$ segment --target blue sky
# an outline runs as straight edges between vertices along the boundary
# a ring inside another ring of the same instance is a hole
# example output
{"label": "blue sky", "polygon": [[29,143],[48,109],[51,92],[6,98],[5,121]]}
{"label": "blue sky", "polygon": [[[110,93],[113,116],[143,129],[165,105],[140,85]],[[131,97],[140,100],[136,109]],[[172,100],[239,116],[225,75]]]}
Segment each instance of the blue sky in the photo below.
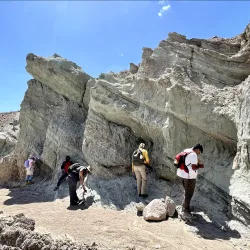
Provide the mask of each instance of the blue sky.
{"label": "blue sky", "polygon": [[96,77],[102,72],[127,70],[130,62],[138,63],[141,61],[142,47],[156,48],[160,41],[167,38],[167,34],[174,31],[185,35],[189,38],[197,37],[202,38],[209,38],[216,35],[222,37],[232,37],[242,32],[250,20],[250,1],[244,1],[167,1],[159,3],[159,1],[78,1],[74,2],[68,1],[61,2],[57,1],[29,1],[25,2],[13,1],[0,1],[0,22],[1,26],[0,47],[0,86],[1,90],[0,107],[0,112],[20,110],[20,105],[27,87],[27,81],[32,78],[25,70],[26,56],[29,52],[46,57],[56,53],[78,64],[86,72],[92,76]]}

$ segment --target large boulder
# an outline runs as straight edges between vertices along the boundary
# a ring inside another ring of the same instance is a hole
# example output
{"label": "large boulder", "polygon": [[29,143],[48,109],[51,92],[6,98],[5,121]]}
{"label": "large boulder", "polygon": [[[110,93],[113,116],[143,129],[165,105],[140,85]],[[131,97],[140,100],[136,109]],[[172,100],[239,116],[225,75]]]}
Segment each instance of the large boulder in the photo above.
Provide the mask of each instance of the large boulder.
{"label": "large boulder", "polygon": [[147,221],[161,221],[166,219],[167,213],[167,209],[165,203],[164,203],[159,199],[153,199],[143,210],[143,218]]}

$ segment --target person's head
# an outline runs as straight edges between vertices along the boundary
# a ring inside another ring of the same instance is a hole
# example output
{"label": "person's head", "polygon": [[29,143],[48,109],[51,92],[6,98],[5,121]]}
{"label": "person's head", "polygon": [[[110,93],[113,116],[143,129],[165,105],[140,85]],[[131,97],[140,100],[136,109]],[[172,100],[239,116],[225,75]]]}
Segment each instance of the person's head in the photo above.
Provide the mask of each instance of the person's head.
{"label": "person's head", "polygon": [[87,169],[88,173],[91,173],[92,169],[90,166],[87,166]]}
{"label": "person's head", "polygon": [[198,143],[199,144],[197,144],[193,147],[193,151],[197,154],[199,155],[199,154],[203,153],[203,146],[202,145]]}
{"label": "person's head", "polygon": [[139,147],[140,149],[144,149],[145,148],[145,144],[144,143],[140,143]]}
{"label": "person's head", "polygon": [[70,161],[71,159],[71,157],[70,156],[66,156],[66,161]]}
{"label": "person's head", "polygon": [[83,166],[82,165],[82,170],[79,171],[83,171],[84,176],[85,175],[88,174],[92,174],[91,173],[92,170],[90,166],[85,167]]}
{"label": "person's head", "polygon": [[29,157],[30,159],[35,158],[35,154],[33,153],[29,155]]}

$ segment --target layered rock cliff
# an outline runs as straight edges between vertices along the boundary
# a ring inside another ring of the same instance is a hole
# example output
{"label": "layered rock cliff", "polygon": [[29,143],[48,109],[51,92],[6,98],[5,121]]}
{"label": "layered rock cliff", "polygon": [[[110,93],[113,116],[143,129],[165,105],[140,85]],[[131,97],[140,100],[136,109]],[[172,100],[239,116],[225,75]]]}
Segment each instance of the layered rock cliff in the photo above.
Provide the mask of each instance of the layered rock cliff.
{"label": "layered rock cliff", "polygon": [[0,157],[2,157],[11,153],[14,149],[17,141],[19,130],[19,112],[7,112],[5,113],[0,113]]}
{"label": "layered rock cliff", "polygon": [[28,82],[28,88],[21,106],[20,119],[21,127],[17,144],[12,157],[5,157],[2,161],[1,167],[5,169],[10,165],[15,173],[9,176],[8,171],[3,171],[0,176],[1,181],[20,178],[23,174],[23,162],[30,152],[38,154],[41,160],[40,176],[55,176],[65,155],[71,155],[73,159],[93,166],[95,175],[105,178],[112,178],[126,174],[127,168],[131,163],[131,154],[140,141],[144,141],[151,157],[151,164],[155,169],[158,176],[170,180],[175,179],[175,170],[173,166],[173,159],[176,153],[199,142],[204,146],[204,153],[201,157],[206,169],[200,171],[199,192],[211,196],[223,205],[226,213],[234,215],[246,224],[250,223],[250,170],[250,154],[249,149],[250,139],[249,120],[250,94],[250,24],[240,36],[229,39],[214,37],[210,39],[189,39],[176,33],[170,33],[168,39],[161,41],[157,49],[143,48],[142,61],[138,66],[132,63],[129,70],[118,73],[101,74],[99,78],[92,78],[74,63],[57,55],[47,58],[28,54],[26,70],[35,78]]}

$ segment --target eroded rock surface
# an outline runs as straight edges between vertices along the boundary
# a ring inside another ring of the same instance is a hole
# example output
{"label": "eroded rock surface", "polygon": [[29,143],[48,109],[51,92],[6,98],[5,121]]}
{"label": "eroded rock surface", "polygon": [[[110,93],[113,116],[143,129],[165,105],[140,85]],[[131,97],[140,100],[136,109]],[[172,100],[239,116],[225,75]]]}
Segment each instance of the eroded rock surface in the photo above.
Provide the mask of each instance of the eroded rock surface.
{"label": "eroded rock surface", "polygon": [[11,153],[14,149],[17,142],[19,130],[20,129],[19,118],[19,112],[7,112],[5,113],[0,113],[0,157],[2,157]]}
{"label": "eroded rock surface", "polygon": [[143,216],[145,220],[150,221],[161,221],[166,219],[167,211],[166,205],[159,199],[153,199],[143,210]]}
{"label": "eroded rock surface", "polygon": [[34,232],[34,228],[35,224],[34,220],[26,218],[22,213],[17,215],[12,217],[13,216],[0,217],[0,249],[17,250],[25,249],[40,250],[50,250],[54,249],[69,250],[88,250],[107,249],[96,246],[90,246],[82,244],[81,245],[73,242],[69,240],[61,241],[63,240],[56,240],[52,239],[50,235],[47,234],[45,235]]}
{"label": "eroded rock surface", "polygon": [[35,78],[28,82],[29,87],[22,102],[20,116],[20,131],[17,145],[12,158],[7,157],[2,161],[1,168],[9,167],[15,169],[15,175],[0,174],[0,182],[23,178],[23,162],[30,152],[39,154],[45,176],[49,174],[54,178],[66,154],[71,155],[73,159],[93,166],[94,174],[101,178],[113,178],[124,175],[131,163],[131,154],[141,140],[145,141],[156,175],[167,180],[174,180],[176,171],[173,166],[173,157],[184,148],[190,147],[199,142],[204,146],[204,154],[200,157],[206,166],[200,173],[197,190],[217,201],[228,215],[234,215],[246,224],[250,224],[250,177],[249,129],[250,43],[250,28],[249,24],[243,33],[231,39],[226,39],[215,37],[211,39],[189,39],[177,33],[170,33],[168,39],[161,41],[157,49],[143,48],[142,61],[138,67],[138,71],[125,70],[117,74],[113,73],[103,74],[97,79],[92,78],[75,64],[57,55],[45,58],[31,54],[27,56],[27,71]]}
{"label": "eroded rock surface", "polygon": [[167,211],[167,216],[171,217],[175,214],[176,206],[175,201],[174,203],[173,199],[170,198],[172,197],[166,196],[165,201],[165,203]]}

